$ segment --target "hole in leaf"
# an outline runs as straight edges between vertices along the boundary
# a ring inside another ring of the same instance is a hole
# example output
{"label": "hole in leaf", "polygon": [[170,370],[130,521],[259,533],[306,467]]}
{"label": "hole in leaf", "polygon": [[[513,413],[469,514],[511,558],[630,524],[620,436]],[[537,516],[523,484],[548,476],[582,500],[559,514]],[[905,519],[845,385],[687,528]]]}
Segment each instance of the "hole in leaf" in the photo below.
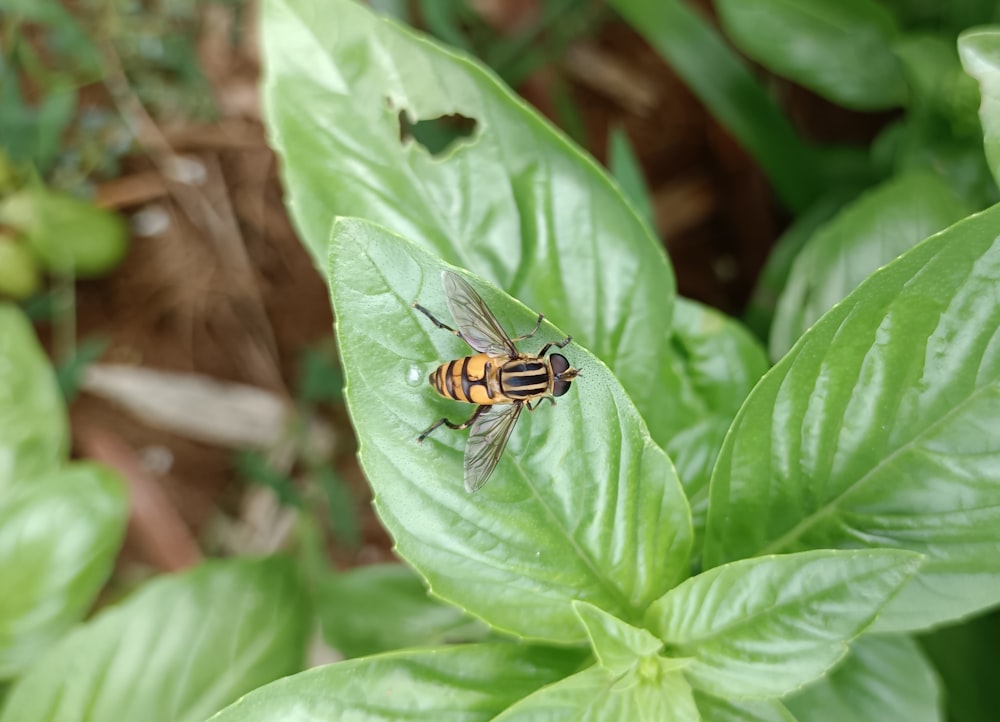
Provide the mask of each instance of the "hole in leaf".
{"label": "hole in leaf", "polygon": [[400,140],[404,143],[410,141],[420,144],[433,156],[438,157],[443,155],[457,144],[474,133],[477,125],[477,120],[458,114],[452,114],[430,119],[412,122],[405,111],[399,111]]}

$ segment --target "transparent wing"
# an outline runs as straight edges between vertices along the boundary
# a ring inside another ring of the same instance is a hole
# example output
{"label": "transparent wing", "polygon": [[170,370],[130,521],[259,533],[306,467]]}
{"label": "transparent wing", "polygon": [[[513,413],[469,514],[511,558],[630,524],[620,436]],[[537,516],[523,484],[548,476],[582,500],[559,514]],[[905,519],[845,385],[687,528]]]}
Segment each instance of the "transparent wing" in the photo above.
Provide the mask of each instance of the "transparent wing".
{"label": "transparent wing", "polygon": [[517,403],[491,406],[474,421],[469,436],[464,459],[465,489],[470,493],[476,492],[485,485],[496,466],[504,450],[521,411],[522,404]]}
{"label": "transparent wing", "polygon": [[449,310],[462,336],[470,346],[478,351],[495,357],[504,355],[516,357],[518,352],[512,341],[483,300],[470,284],[457,274],[447,271],[442,271],[442,281]]}

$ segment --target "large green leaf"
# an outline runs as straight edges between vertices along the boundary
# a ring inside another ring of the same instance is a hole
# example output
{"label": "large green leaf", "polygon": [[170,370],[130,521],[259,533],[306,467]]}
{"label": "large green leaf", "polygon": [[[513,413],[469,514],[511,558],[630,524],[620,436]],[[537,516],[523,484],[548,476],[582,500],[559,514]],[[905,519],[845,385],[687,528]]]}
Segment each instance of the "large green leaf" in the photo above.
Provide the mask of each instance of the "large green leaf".
{"label": "large green leaf", "polygon": [[828,675],[787,699],[784,703],[800,722],[882,722],[895,719],[911,722],[942,722],[940,690],[936,675],[917,644],[910,637],[865,635],[854,642],[842,663]]}
{"label": "large green leaf", "polygon": [[213,717],[211,722],[338,722],[345,720],[396,722],[407,720],[434,722],[487,722],[504,709],[544,685],[558,680],[578,668],[583,658],[578,652],[508,644],[477,644],[396,652],[319,667],[275,682],[253,692]]}
{"label": "large green leaf", "polygon": [[1000,185],[1000,28],[994,26],[968,31],[962,34],[958,40],[960,58],[966,71],[979,82],[982,100],[980,111],[980,118],[983,129],[985,151],[995,181]]}
{"label": "large green leaf", "polygon": [[[334,215],[368,217],[400,233],[446,261],[471,270],[545,313],[613,369],[637,404],[656,440],[663,444],[671,435],[670,400],[649,391],[661,387],[662,359],[667,356],[675,283],[663,249],[601,169],[474,61],[443,48],[349,0],[269,0],[264,5],[263,39],[266,59],[265,106],[272,142],[283,159],[285,186],[296,225],[319,266],[325,267],[329,228]],[[400,114],[412,121],[456,114],[476,119],[473,136],[435,157],[416,142],[400,142]]]}
{"label": "large green leaf", "polygon": [[771,331],[770,350],[772,358],[778,359],[787,352],[803,332],[875,270],[888,263],[919,242],[968,215],[971,211],[937,174],[925,172],[908,174],[890,180],[858,198],[813,235],[794,262],[787,284],[780,298]]}
{"label": "large green leaf", "polygon": [[1000,271],[1000,206],[996,206],[926,240],[872,276],[816,323],[751,392],[724,443],[713,477],[704,559],[709,566],[737,558],[812,548],[898,547],[920,551],[929,557],[916,578],[889,606],[877,623],[882,631],[916,629],[947,621],[1000,602],[1000,465],[1000,309],[996,286]]}
{"label": "large green leaf", "polygon": [[320,580],[317,591],[318,603],[317,611],[327,643],[348,657],[357,657],[415,646],[431,646],[450,642],[483,640],[489,629],[455,607],[430,597],[423,582],[411,569],[401,564],[377,564],[330,575]]}
{"label": "large green leaf", "polygon": [[837,103],[856,110],[880,110],[898,105],[905,99],[906,87],[891,45],[898,31],[892,15],[874,0],[717,0],[716,5],[723,28],[739,49],[771,71],[796,82]]}
{"label": "large green leaf", "polygon": [[118,722],[125,719],[152,722],[199,722],[248,691],[277,678],[301,670],[311,623],[302,586],[292,562],[276,558],[258,561],[243,560],[208,563],[186,574],[153,580],[126,601],[104,611],[60,641],[14,684],[0,718],[4,722]]}
{"label": "large green leaf", "polygon": [[825,673],[847,652],[847,643],[868,626],[883,606],[915,572],[922,558],[917,554],[895,550],[838,551],[825,550],[744,560],[716,567],[686,581],[649,607],[645,625],[662,639],[670,656],[693,658],[683,671],[694,688],[719,697],[780,697]]}
{"label": "large green leaf", "polygon": [[[559,641],[581,641],[586,637],[569,604],[572,599],[587,601],[629,622],[639,617],[649,603],[686,576],[691,540],[689,509],[669,459],[651,440],[644,424],[613,375],[599,360],[575,343],[562,351],[583,374],[558,405],[523,414],[490,484],[473,496],[463,489],[462,459],[468,433],[441,428],[420,445],[415,437],[439,416],[465,419],[473,407],[440,399],[427,384],[427,374],[438,364],[471,351],[455,337],[438,329],[410,306],[415,300],[447,320],[440,276],[443,264],[416,246],[368,222],[348,219],[336,223],[331,244],[331,286],[350,412],[360,440],[360,460],[375,491],[375,504],[399,551],[430,583],[432,590],[500,628],[529,637]],[[487,284],[471,281],[509,331],[529,331],[537,315]],[[545,323],[529,348],[566,335]]]}
{"label": "large green leaf", "polygon": [[671,659],[651,658],[648,663],[621,676],[616,675],[597,665],[542,689],[519,702],[495,718],[495,722],[603,722],[609,720],[669,720],[673,722],[696,722],[700,720],[691,689]]}
{"label": "large green leaf", "polygon": [[75,622],[82,618],[110,573],[125,531],[128,510],[123,487],[112,473],[97,465],[79,463],[0,492],[0,629],[0,679],[15,677]]}
{"label": "large green leaf", "polygon": [[68,419],[53,372],[29,322],[21,311],[13,305],[0,304],[0,489],[14,481],[26,479],[57,468],[67,457],[69,445]]}

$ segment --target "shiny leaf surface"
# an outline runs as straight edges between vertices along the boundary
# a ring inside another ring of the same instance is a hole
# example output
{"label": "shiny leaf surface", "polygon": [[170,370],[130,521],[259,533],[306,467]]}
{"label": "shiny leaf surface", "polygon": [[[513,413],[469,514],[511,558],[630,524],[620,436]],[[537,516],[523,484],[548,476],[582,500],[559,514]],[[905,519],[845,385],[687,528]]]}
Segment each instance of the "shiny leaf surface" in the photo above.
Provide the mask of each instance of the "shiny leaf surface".
{"label": "shiny leaf surface", "polygon": [[433,720],[437,722],[488,722],[499,712],[544,685],[558,680],[579,666],[583,656],[571,650],[555,650],[510,644],[478,644],[397,652],[323,666],[277,681],[253,692],[213,717],[211,722],[339,722],[343,720],[363,720],[367,722],[399,722],[405,720]]}
{"label": "shiny leaf surface", "polygon": [[157,578],[120,604],[106,609],[62,639],[14,684],[0,716],[1,722],[117,722],[124,719],[148,722],[200,722],[245,693],[272,680],[301,669],[311,624],[301,583],[291,562],[277,558],[259,561],[241,560],[209,563],[179,576]]}
{"label": "shiny leaf surface", "polygon": [[28,320],[20,310],[12,305],[0,304],[0,487],[50,471],[61,465],[68,455],[69,433],[67,416],[53,372]]}
{"label": "shiny leaf surface", "polygon": [[893,635],[889,636],[865,635],[854,642],[847,656],[829,675],[788,698],[784,703],[800,722],[882,722],[893,718],[911,722],[943,722],[941,711],[941,693],[936,675],[917,644],[910,637]]}
{"label": "shiny leaf surface", "polygon": [[770,337],[770,351],[772,359],[779,359],[811,325],[873,272],[929,236],[949,226],[969,214],[971,209],[954,194],[947,183],[935,174],[924,172],[897,177],[868,192],[846,207],[812,236],[793,264],[789,279],[779,302]]}
{"label": "shiny leaf surface", "polygon": [[[345,373],[348,406],[360,440],[362,465],[375,491],[375,503],[401,554],[429,581],[434,594],[455,603],[497,627],[526,637],[568,642],[587,638],[569,603],[574,599],[587,601],[627,621],[636,619],[649,603],[687,575],[691,540],[688,506],[669,459],[651,440],[641,419],[613,375],[599,360],[574,343],[561,351],[583,374],[564,397],[522,417],[490,483],[472,496],[463,489],[462,461],[468,433],[441,428],[419,445],[415,437],[441,415],[464,421],[474,407],[439,398],[427,383],[427,375],[440,363],[469,353],[469,347],[410,307],[415,300],[447,320],[441,281],[442,263],[407,241],[365,221],[342,219],[334,227],[330,282]],[[531,329],[538,315],[476,278],[469,279],[506,330],[520,333]],[[530,351],[566,335],[545,322],[535,338],[520,345]]]}
{"label": "shiny leaf surface", "polygon": [[670,656],[692,658],[684,673],[694,688],[719,697],[780,697],[825,673],[847,652],[847,643],[871,623],[879,611],[913,574],[921,561],[920,555],[896,550],[842,551],[828,550],[749,559],[717,567],[685,581],[651,606],[646,615],[646,626],[663,640]]}
{"label": "shiny leaf surface", "polygon": [[75,622],[83,617],[110,573],[124,535],[128,512],[124,489],[113,473],[95,464],[81,463],[70,465],[41,477],[28,479],[0,494],[0,604],[0,679],[8,679],[20,673]]}
{"label": "shiny leaf surface", "polygon": [[[335,215],[364,216],[400,233],[447,262],[471,270],[538,309],[612,368],[638,405],[658,441],[669,439],[669,430],[660,425],[662,400],[655,401],[647,389],[660,384],[661,361],[668,353],[675,283],[663,249],[598,165],[569,142],[481,66],[347,0],[271,0],[264,4],[263,40],[266,59],[265,106],[272,142],[282,157],[290,209],[304,241],[320,267],[325,267],[330,224]],[[410,123],[457,115],[476,121],[473,133],[436,156],[414,140],[400,141],[402,116]]]}
{"label": "shiny leaf surface", "polygon": [[724,444],[713,477],[704,559],[707,566],[738,558],[813,548],[902,547],[929,556],[915,580],[891,603],[878,622],[880,631],[918,629],[962,616],[1000,601],[1000,473],[1000,320],[996,278],[1000,277],[1000,206],[994,206],[925,241],[873,275],[819,320],[758,384],[742,408]]}

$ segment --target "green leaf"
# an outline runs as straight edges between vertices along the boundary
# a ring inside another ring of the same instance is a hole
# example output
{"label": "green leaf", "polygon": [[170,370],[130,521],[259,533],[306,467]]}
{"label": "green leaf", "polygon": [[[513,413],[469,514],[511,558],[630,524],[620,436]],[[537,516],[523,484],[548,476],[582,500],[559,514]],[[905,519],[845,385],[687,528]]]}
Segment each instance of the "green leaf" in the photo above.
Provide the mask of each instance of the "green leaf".
{"label": "green leaf", "polygon": [[511,644],[478,644],[432,649],[410,650],[337,663],[313,669],[273,683],[254,691],[212,718],[212,722],[334,722],[344,720],[398,722],[402,720],[432,720],[436,722],[488,722],[499,712],[544,685],[562,678],[580,665],[582,655],[571,650],[556,650]]}
{"label": "green leaf", "polygon": [[128,511],[123,486],[111,472],[95,464],[79,463],[14,486],[0,494],[0,576],[4,590],[0,597],[0,680],[15,677],[73,624],[83,617],[112,570],[125,530]]}
{"label": "green leaf", "polygon": [[874,0],[719,0],[716,4],[720,21],[727,34],[741,51],[774,73],[792,80],[840,105],[856,110],[881,110],[899,105],[906,97],[906,87],[891,45],[898,31],[892,15]]}
{"label": "green leaf", "polygon": [[613,0],[612,5],[671,66],[726,129],[744,146],[766,173],[781,200],[794,211],[807,207],[822,191],[822,179],[816,172],[817,154],[800,136],[747,66],[731,49],[709,22],[683,0]]}
{"label": "green leaf", "polygon": [[634,627],[590,604],[574,600],[572,604],[575,612],[584,626],[599,663],[613,675],[618,676],[635,667],[642,659],[654,656],[663,648],[663,643],[644,629]]}
{"label": "green leaf", "polygon": [[877,143],[889,136],[889,147],[893,154],[891,169],[896,174],[912,171],[931,171],[943,177],[954,192],[960,195],[972,208],[981,209],[995,202],[998,196],[997,188],[983,149],[982,131],[974,136],[961,136],[955,133],[955,123],[935,112],[918,108],[910,111],[895,125],[887,129]]}
{"label": "green leaf", "polygon": [[847,652],[847,643],[867,627],[886,603],[915,572],[922,558],[917,554],[895,550],[846,551],[823,550],[789,555],[760,557],[726,564],[692,577],[656,601],[647,611],[646,626],[664,641],[669,656],[693,658],[683,671],[693,687],[719,697],[780,697],[825,673]]}
{"label": "green leaf", "polygon": [[945,628],[935,630],[921,639],[923,645],[944,685],[949,718],[953,722],[994,722],[1000,699],[1000,691],[997,687],[996,651],[1000,646],[1000,611],[995,610],[988,614]]}
{"label": "green leaf", "polygon": [[669,376],[677,379],[678,391],[669,395],[681,401],[668,411],[673,417],[670,439],[664,447],[675,464],[691,505],[695,531],[699,536],[704,526],[708,503],[710,477],[723,439],[743,401],[768,368],[767,356],[762,346],[740,323],[718,311],[695,301],[678,297],[675,309],[675,321],[671,345],[674,353],[667,360],[673,367]]}
{"label": "green leaf", "polygon": [[[499,628],[528,637],[565,642],[584,641],[585,635],[569,603],[573,598],[589,602],[627,621],[636,619],[648,604],[687,575],[691,540],[689,508],[668,458],[651,440],[643,422],[615,378],[600,361],[574,342],[562,352],[584,374],[555,406],[523,414],[490,484],[473,496],[463,490],[463,455],[468,433],[441,428],[420,445],[416,436],[441,415],[463,420],[473,409],[438,397],[425,381],[436,365],[468,353],[470,348],[411,308],[415,301],[446,318],[440,275],[444,265],[414,245],[374,225],[354,219],[340,219],[333,229],[330,282],[345,373],[348,405],[360,442],[360,460],[374,489],[376,508],[402,554],[429,582],[434,593],[461,606]],[[529,331],[538,315],[480,280],[471,280],[505,328],[512,332]],[[566,336],[545,323],[529,347]]]}
{"label": "green leaf", "polygon": [[311,622],[304,593],[293,563],[275,558],[258,561],[242,560],[208,563],[183,575],[158,578],[115,607],[108,608],[61,640],[14,684],[0,718],[1,722],[101,722],[115,720],[142,720],[146,722],[199,722],[257,686],[301,669]]}
{"label": "green leaf", "polygon": [[[754,699],[723,699],[695,690],[695,700],[703,720],[710,722],[796,722],[796,719],[780,701],[775,699],[760,700]],[[800,722],[808,722],[810,718],[806,717]]]}
{"label": "green leaf", "polygon": [[1000,498],[1000,387],[1000,303],[995,290],[1000,271],[1000,206],[993,206],[924,241],[873,275],[817,322],[751,392],[727,436],[713,475],[704,557],[707,566],[749,556],[814,548],[901,547],[929,556],[915,580],[889,606],[878,622],[880,632],[919,629],[962,616],[1000,601]]}
{"label": "green leaf", "polygon": [[620,127],[616,126],[610,131],[608,149],[608,164],[610,172],[619,184],[624,197],[633,204],[639,217],[647,223],[651,229],[655,227],[655,218],[651,199],[641,166],[626,132]]}
{"label": "green leaf", "polygon": [[759,276],[744,317],[745,322],[759,339],[768,339],[778,300],[785,288],[794,262],[801,250],[816,231],[839,211],[847,200],[842,193],[830,193],[819,199],[794,220],[776,241]]}
{"label": "green leaf", "polygon": [[14,482],[26,480],[57,468],[67,458],[69,446],[69,431],[66,413],[53,371],[35,336],[33,328],[20,310],[9,304],[0,304],[0,490]]}
{"label": "green leaf", "polygon": [[963,218],[971,211],[939,176],[925,172],[897,177],[864,194],[845,208],[811,237],[794,262],[787,284],[778,304],[770,339],[771,358],[778,359],[787,352],[803,332],[872,273],[924,239]]}
{"label": "green leaf", "polygon": [[39,263],[51,271],[69,273],[81,278],[91,278],[104,275],[114,269],[124,257],[128,249],[129,236],[123,220],[117,214],[64,194],[51,191],[43,187],[30,187],[8,196],[0,202],[0,222],[16,229],[23,234],[25,243],[30,247]]}
{"label": "green leaf", "polygon": [[[660,387],[661,362],[668,352],[675,283],[663,249],[603,171],[481,66],[347,0],[271,0],[264,4],[265,109],[273,144],[282,157],[289,206],[304,242],[319,266],[325,269],[331,219],[336,215],[364,216],[385,225],[450,263],[468,268],[543,312],[612,368],[638,405],[657,440],[666,441],[669,401],[649,391]],[[437,157],[416,142],[400,142],[400,115],[412,123],[456,113],[476,121],[474,134]]]}
{"label": "green leaf", "polygon": [[1000,29],[994,26],[967,31],[961,34],[958,41],[960,59],[966,72],[979,82],[982,99],[979,114],[984,134],[984,143],[986,155],[995,181],[1000,185]]}
{"label": "green leaf", "polygon": [[671,659],[650,658],[647,664],[618,677],[597,665],[542,689],[526,698],[495,718],[495,722],[602,722],[608,720],[669,720],[673,722],[696,722],[700,719],[690,687]]}
{"label": "green leaf", "polygon": [[900,60],[911,94],[908,105],[911,111],[933,112],[950,121],[954,135],[981,135],[982,131],[976,115],[980,95],[976,82],[963,71],[954,36],[942,35],[914,34],[902,36],[895,44],[894,51]]}
{"label": "green leaf", "polygon": [[317,611],[326,642],[349,658],[410,647],[464,641],[482,641],[488,631],[485,626],[471,619],[457,608],[430,597],[425,586],[412,570],[401,564],[381,564],[357,568],[345,573],[330,575],[319,582]]}
{"label": "green leaf", "polygon": [[15,300],[24,300],[35,294],[41,286],[42,281],[40,272],[34,259],[30,252],[23,243],[19,242],[15,236],[5,231],[0,231],[0,298],[4,297]]}
{"label": "green leaf", "polygon": [[942,722],[940,688],[934,671],[916,643],[907,636],[880,636],[866,635],[854,641],[848,655],[829,675],[793,695],[784,702],[799,720],[811,722],[882,722],[895,719],[911,722]]}

